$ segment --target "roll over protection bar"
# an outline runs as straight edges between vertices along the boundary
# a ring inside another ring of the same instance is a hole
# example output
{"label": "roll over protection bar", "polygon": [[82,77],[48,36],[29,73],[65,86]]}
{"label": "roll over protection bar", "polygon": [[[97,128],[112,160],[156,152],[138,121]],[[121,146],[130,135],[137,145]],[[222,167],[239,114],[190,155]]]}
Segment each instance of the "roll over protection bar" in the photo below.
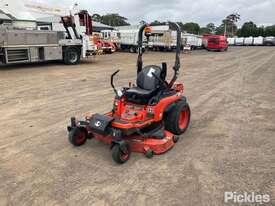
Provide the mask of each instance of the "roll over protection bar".
{"label": "roll over protection bar", "polygon": [[138,51],[137,68],[137,72],[138,74],[141,70],[142,72],[143,65],[143,61],[142,57],[143,53],[143,47],[142,49],[143,43],[143,33],[146,27],[155,26],[165,26],[165,25],[169,26],[170,29],[175,29],[177,33],[177,37],[176,54],[175,63],[173,67],[174,73],[173,77],[169,84],[169,88],[171,88],[174,84],[178,77],[179,73],[180,65],[180,61],[181,43],[181,30],[178,24],[173,22],[166,22],[164,23],[157,23],[145,24],[140,27],[138,35]]}

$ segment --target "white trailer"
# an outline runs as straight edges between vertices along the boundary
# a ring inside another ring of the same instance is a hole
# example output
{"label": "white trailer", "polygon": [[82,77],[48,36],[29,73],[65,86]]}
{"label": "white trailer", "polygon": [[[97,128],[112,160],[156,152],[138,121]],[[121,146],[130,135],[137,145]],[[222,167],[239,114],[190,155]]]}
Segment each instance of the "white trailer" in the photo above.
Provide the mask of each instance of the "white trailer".
{"label": "white trailer", "polygon": [[[168,28],[170,27],[164,26],[154,26],[156,27],[152,27],[152,36],[150,36],[149,41],[149,47],[150,47],[157,50],[168,50],[175,49],[176,47],[176,32]],[[198,35],[186,33],[182,33],[181,37],[183,46],[188,46],[192,48],[190,49],[194,49],[201,48],[203,43],[202,42],[202,37]]]}
{"label": "white trailer", "polygon": [[[112,41],[117,45],[120,50],[133,52],[137,52],[137,45],[139,26],[122,26],[117,28],[114,30],[110,30],[102,31],[103,36],[104,40]],[[176,48],[176,32],[172,30],[167,26],[151,26],[151,34],[148,43],[146,37],[144,37],[144,42],[147,42],[147,45],[150,49],[158,51],[164,51],[171,50]],[[202,36],[191,34],[186,33],[182,35],[182,42],[183,46],[188,44],[192,49],[201,48],[203,43]]]}
{"label": "white trailer", "polygon": [[254,37],[253,45],[256,46],[262,46],[264,43],[264,37],[260,36],[258,37]]}
{"label": "white trailer", "polygon": [[190,46],[192,50],[194,49],[201,48],[203,45],[203,41],[202,36],[197,35],[193,34],[186,33],[182,33],[182,42],[184,46],[186,45]]}
{"label": "white trailer", "polygon": [[158,51],[168,51],[176,48],[176,31],[171,30],[169,27],[170,26],[152,26],[151,29],[151,35],[149,38],[149,43],[148,41],[149,48]]}
{"label": "white trailer", "polygon": [[227,38],[228,44],[229,45],[231,46],[235,45],[235,38],[233,37],[229,38],[231,37]]}
{"label": "white trailer", "polygon": [[[136,53],[137,51],[138,46],[137,42],[138,40],[138,36],[139,26],[123,26],[119,27],[116,27],[116,30],[112,31],[113,34],[111,35],[116,42],[115,42],[118,48],[119,49],[123,51],[129,51],[132,53]],[[115,37],[116,36],[118,37]]]}
{"label": "white trailer", "polygon": [[235,40],[235,45],[238,46],[243,46],[244,44],[244,37],[237,37]]}
{"label": "white trailer", "polygon": [[254,38],[252,36],[250,37],[246,37],[244,40],[244,44],[245,46],[249,46],[253,45]]}

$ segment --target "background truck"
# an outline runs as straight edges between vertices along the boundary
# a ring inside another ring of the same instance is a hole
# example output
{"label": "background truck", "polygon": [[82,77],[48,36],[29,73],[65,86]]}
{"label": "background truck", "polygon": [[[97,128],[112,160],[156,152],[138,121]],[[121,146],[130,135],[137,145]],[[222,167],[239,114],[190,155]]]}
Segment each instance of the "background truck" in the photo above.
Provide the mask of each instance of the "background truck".
{"label": "background truck", "polygon": [[19,29],[5,25],[0,27],[0,64],[28,63],[35,62],[41,62],[53,60],[63,60],[65,64],[75,64],[79,63],[80,59],[92,55],[96,54],[96,48],[93,41],[92,34],[92,19],[86,10],[82,10],[80,11],[70,11],[70,15],[59,17],[66,31],[66,32],[30,30]]}
{"label": "background truck", "polygon": [[[167,51],[172,50],[176,48],[176,32],[170,29],[166,26],[156,26],[152,27],[152,34],[149,39],[149,47],[153,49],[153,50],[162,51]],[[183,46],[188,45],[192,50],[194,49],[201,48],[202,46],[202,37],[198,35],[186,33],[182,33],[181,35],[182,43]]]}
{"label": "background truck", "polygon": [[176,32],[172,30],[167,26],[155,26],[151,27],[152,30],[151,35],[149,38],[149,40],[148,45],[150,49],[157,51],[168,51],[172,50],[176,48]]}
{"label": "background truck", "polygon": [[228,49],[228,45],[227,38],[225,36],[221,35],[204,35],[203,38],[205,50],[206,48],[209,51],[227,51]]}
{"label": "background truck", "polygon": [[119,27],[116,27],[116,31],[113,31],[113,34],[118,36],[114,39],[116,39],[116,42],[115,42],[119,50],[126,51],[128,51],[132,53],[136,53],[137,52],[138,44],[137,46],[138,36],[139,26],[123,26]]}
{"label": "background truck", "polygon": [[202,48],[203,44],[202,36],[193,34],[186,33],[182,33],[182,41],[183,45],[187,45],[191,47],[191,50],[198,49],[198,48]]}

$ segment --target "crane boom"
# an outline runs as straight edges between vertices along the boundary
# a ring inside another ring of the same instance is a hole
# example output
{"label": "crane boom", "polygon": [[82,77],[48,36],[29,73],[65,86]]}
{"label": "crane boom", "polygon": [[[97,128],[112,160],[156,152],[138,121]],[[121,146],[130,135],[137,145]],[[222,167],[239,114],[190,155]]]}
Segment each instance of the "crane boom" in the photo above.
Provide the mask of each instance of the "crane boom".
{"label": "crane boom", "polygon": [[35,17],[27,10],[23,2],[24,1],[18,0],[11,0],[13,1],[7,0],[0,0],[0,7],[3,12],[7,14],[9,14],[18,20],[26,20],[35,21]]}
{"label": "crane boom", "polygon": [[[27,1],[24,3],[25,9],[31,12],[37,13],[45,15],[49,15],[64,16],[72,14],[71,8],[72,9],[76,9],[77,5],[78,4],[76,4],[69,9],[64,8],[52,7],[48,6],[48,5],[31,1]],[[77,12],[79,11],[75,11],[73,12]]]}

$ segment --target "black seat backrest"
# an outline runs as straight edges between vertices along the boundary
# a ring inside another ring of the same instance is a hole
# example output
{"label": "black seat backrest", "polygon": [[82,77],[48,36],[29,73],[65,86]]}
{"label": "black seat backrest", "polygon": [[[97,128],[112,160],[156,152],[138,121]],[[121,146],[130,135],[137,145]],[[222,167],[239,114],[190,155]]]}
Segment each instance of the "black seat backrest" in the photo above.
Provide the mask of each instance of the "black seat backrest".
{"label": "black seat backrest", "polygon": [[152,74],[153,73],[159,77],[160,79],[161,77],[162,71],[161,67],[154,65],[150,65],[145,67],[144,67],[142,71],[140,72],[139,73],[137,79],[137,86],[142,89],[149,90],[154,90],[158,88],[160,83],[159,84],[159,80],[155,78]]}

